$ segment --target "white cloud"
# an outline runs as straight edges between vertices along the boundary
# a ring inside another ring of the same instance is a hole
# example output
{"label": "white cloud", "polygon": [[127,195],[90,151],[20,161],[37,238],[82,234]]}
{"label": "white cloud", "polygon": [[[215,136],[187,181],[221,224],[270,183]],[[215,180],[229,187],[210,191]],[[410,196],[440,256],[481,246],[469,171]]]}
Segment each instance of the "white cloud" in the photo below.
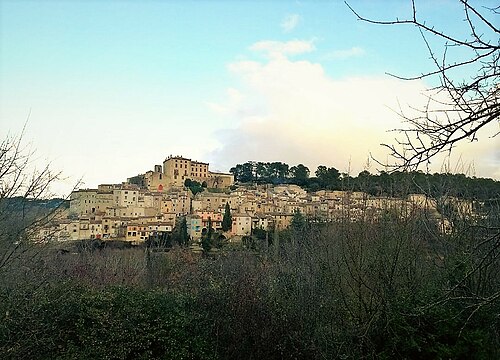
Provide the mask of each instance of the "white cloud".
{"label": "white cloud", "polygon": [[268,40],[260,41],[250,46],[250,51],[261,52],[266,52],[269,56],[273,57],[277,56],[296,55],[310,52],[315,51],[314,40],[305,41],[303,40],[293,40],[286,42],[274,41]]}
{"label": "white cloud", "polygon": [[353,47],[349,49],[339,50],[337,50],[333,51],[325,56],[325,59],[335,60],[340,59],[347,59],[347,58],[363,56],[365,53],[364,49],[363,49],[359,47]]}
{"label": "white cloud", "polygon": [[301,17],[297,14],[289,14],[285,16],[280,25],[283,31],[287,33],[290,32],[296,28],[299,23],[301,19]]}
{"label": "white cloud", "polygon": [[238,90],[234,88],[228,88],[226,91],[226,95],[227,99],[225,100],[224,104],[216,103],[218,102],[206,101],[204,102],[207,107],[214,112],[221,115],[229,115],[238,110],[240,104],[244,98],[243,94]]}
{"label": "white cloud", "polygon": [[[210,161],[222,169],[250,160],[265,161],[284,161],[290,164],[305,163],[313,172],[319,164],[334,166],[342,171],[350,171],[355,175],[364,168],[370,153],[384,162],[388,155],[380,143],[394,143],[395,133],[387,130],[401,127],[401,119],[392,109],[398,109],[400,104],[409,112],[408,104],[418,108],[425,106],[426,98],[421,94],[427,89],[423,81],[407,82],[385,76],[377,77],[353,77],[335,81],[326,74],[321,64],[303,60],[297,61],[279,56],[260,61],[236,61],[228,66],[229,70],[237,76],[243,90],[242,100],[235,111],[231,128],[216,132],[220,146],[210,154]],[[475,146],[477,142],[457,147],[450,162],[455,167],[459,156],[464,167],[473,162],[477,176],[499,176],[500,159],[494,154],[498,144],[483,136],[481,146]],[[263,42],[252,45],[253,49],[267,49],[276,46]],[[433,171],[441,170],[442,158],[434,161]],[[243,110],[248,108],[259,109],[250,113]],[[377,172],[373,164],[369,171]]]}

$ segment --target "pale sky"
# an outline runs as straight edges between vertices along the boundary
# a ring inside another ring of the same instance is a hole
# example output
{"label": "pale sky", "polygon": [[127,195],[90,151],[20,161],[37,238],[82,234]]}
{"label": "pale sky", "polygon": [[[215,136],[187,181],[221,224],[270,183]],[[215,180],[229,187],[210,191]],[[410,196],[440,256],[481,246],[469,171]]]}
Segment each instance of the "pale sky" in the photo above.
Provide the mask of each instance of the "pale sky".
{"label": "pale sky", "polygon": [[[401,126],[400,119],[394,111],[400,106],[425,104],[421,93],[432,84],[428,81],[399,81],[385,73],[410,76],[434,69],[416,28],[378,26],[358,21],[342,1],[87,1],[0,1],[0,136],[19,132],[30,113],[25,137],[37,151],[39,161],[48,160],[68,178],[56,190],[64,194],[81,177],[85,187],[95,187],[101,183],[120,183],[128,177],[150,170],[171,154],[209,162],[212,170],[227,171],[236,164],[248,161],[284,161],[291,165],[303,163],[314,172],[319,164],[356,175],[365,168],[376,174],[377,166],[366,163],[370,153],[384,161],[386,154],[379,144],[391,141],[396,134],[387,131]],[[450,160],[435,159],[432,171],[448,166],[451,171],[468,171],[470,175],[500,179],[500,139],[488,136],[499,130],[496,123],[480,134],[478,142],[459,146]],[[429,23],[456,34],[464,33],[463,12],[457,1],[417,1],[417,13]],[[411,1],[367,1],[350,1],[357,11],[367,17],[385,20],[409,17]],[[497,1],[477,1],[486,6],[495,7]]]}

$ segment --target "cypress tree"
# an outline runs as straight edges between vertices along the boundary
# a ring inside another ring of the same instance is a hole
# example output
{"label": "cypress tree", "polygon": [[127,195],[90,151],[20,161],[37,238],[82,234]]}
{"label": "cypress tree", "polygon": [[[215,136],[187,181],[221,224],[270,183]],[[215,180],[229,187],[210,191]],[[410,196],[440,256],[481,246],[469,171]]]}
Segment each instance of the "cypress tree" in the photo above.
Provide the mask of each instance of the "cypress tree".
{"label": "cypress tree", "polygon": [[225,210],[223,217],[222,226],[222,230],[225,232],[230,230],[232,226],[232,219],[230,209],[230,207],[228,203],[226,203]]}

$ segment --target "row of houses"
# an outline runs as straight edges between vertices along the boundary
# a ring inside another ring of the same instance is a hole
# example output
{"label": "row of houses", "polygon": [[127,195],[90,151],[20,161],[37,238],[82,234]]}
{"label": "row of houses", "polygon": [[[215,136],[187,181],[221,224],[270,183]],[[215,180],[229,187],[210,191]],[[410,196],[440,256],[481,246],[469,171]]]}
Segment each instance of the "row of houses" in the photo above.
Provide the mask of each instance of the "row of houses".
{"label": "row of houses", "polygon": [[[321,190],[313,193],[308,193],[298,185],[265,185],[233,186],[232,175],[208,171],[208,163],[197,162],[178,156],[169,156],[162,166],[156,165],[154,171],[133,177],[121,184],[103,184],[94,189],[82,189],[71,193],[69,212],[40,231],[40,238],[55,238],[61,241],[92,238],[109,239],[122,239],[136,243],[143,241],[151,236],[171,232],[180,217],[185,217],[190,237],[195,240],[200,238],[209,221],[216,230],[221,230],[223,214],[228,203],[232,216],[232,226],[227,236],[238,236],[251,235],[254,229],[284,229],[289,226],[295,213],[299,212],[308,218],[324,222],[346,219],[352,221],[377,219],[388,210],[396,211],[401,216],[411,216],[417,211],[425,210],[441,222],[444,231],[449,231],[450,224],[438,211],[437,201],[420,194],[410,195],[406,198],[376,197],[362,192]],[[184,184],[185,179],[204,181],[207,189],[195,196]],[[463,213],[472,212],[472,206],[468,202],[457,199],[450,199]]]}
{"label": "row of houses", "polygon": [[171,233],[175,225],[176,218],[176,214],[164,214],[156,216],[145,216],[133,218],[110,217],[105,216],[82,217],[75,219],[70,219],[66,218],[54,220],[39,230],[39,240],[55,240],[62,241],[86,239],[119,239],[129,241],[133,243],[139,243],[144,241],[150,237],[167,233]]}
{"label": "row of houses", "polygon": [[[290,224],[295,212],[299,212],[309,218],[319,221],[333,221],[340,218],[355,221],[362,219],[375,219],[389,209],[396,211],[403,216],[410,216],[416,211],[426,209],[438,219],[437,201],[418,194],[408,196],[406,199],[374,197],[362,192],[336,191],[321,191],[310,193],[295,185],[238,187],[235,191],[219,192],[205,191],[194,196],[189,190],[183,187],[176,187],[160,192],[153,192],[133,184],[126,183],[114,185],[101,185],[96,189],[84,189],[74,192],[71,197],[68,217],[43,230],[42,237],[53,236],[60,240],[71,240],[89,238],[114,239],[122,239],[136,243],[143,241],[151,236],[171,232],[179,217],[186,217],[189,235],[194,240],[199,239],[208,225],[209,217],[214,230],[221,230],[225,205],[229,204],[232,216],[232,227],[226,236],[238,236],[251,235],[254,229],[286,229]],[[446,219],[442,219],[444,226],[448,226]]]}

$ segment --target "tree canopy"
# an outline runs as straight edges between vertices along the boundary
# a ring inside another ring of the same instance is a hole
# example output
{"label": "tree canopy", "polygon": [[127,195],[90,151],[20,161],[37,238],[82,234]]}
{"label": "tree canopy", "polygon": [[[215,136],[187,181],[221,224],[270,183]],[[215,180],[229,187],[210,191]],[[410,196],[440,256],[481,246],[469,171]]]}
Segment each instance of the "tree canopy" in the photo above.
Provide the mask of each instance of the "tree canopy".
{"label": "tree canopy", "polygon": [[[492,179],[471,177],[461,174],[438,173],[428,174],[421,171],[394,171],[390,172],[382,171],[377,174],[372,174],[368,171],[364,170],[354,177],[347,174],[342,174],[336,167],[318,166],[314,177],[309,176],[310,172],[308,168],[301,164],[291,167],[283,162],[270,163],[250,161],[244,164],[239,164],[232,168],[236,181],[243,182],[250,176],[240,173],[238,169],[247,169],[251,174],[252,181],[261,184],[297,184],[309,191],[328,190],[343,190],[362,191],[372,195],[381,196],[404,196],[415,193],[424,193],[433,197],[437,197],[445,195],[480,200],[500,199],[500,182]],[[285,175],[276,171],[279,169],[288,169]]]}

